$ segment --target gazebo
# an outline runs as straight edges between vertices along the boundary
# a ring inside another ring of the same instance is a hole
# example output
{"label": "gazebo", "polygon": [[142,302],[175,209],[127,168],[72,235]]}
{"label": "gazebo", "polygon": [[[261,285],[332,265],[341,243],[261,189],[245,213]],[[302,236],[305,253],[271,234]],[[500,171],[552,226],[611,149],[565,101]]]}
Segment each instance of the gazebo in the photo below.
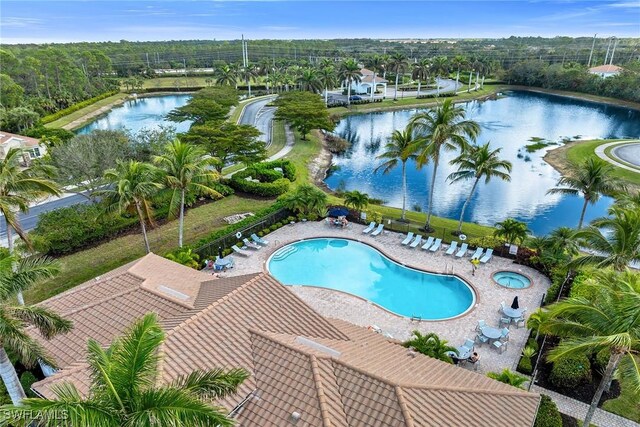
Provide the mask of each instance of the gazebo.
{"label": "gazebo", "polygon": [[375,72],[365,68],[363,68],[360,70],[362,75],[360,82],[352,82],[351,87],[352,93],[360,95],[365,94],[370,95],[372,99],[376,91],[381,85],[383,93],[387,92],[386,91],[388,80],[385,79],[375,74]]}

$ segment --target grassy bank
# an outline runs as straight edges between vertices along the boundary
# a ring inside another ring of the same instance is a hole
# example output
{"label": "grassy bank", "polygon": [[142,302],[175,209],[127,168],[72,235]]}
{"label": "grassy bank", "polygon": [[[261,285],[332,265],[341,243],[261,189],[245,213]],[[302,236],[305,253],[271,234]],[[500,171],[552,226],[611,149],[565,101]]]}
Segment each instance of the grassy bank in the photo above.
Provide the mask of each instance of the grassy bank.
{"label": "grassy bank", "polygon": [[[145,79],[143,82],[143,89],[152,89],[165,88],[168,90],[179,90],[179,88],[188,87],[204,87],[208,86],[207,79],[216,81],[213,77],[199,76],[188,76],[174,75],[176,76],[164,77],[160,77],[149,79]],[[123,91],[125,87],[123,84]]]}
{"label": "grassy bank", "polygon": [[[634,421],[640,424],[640,406],[638,403],[638,396],[634,393],[632,388],[633,386],[629,381],[622,378],[620,383],[621,389],[621,393],[618,398],[606,401],[602,406],[603,409]],[[636,357],[636,363],[640,364],[640,357]]]}
{"label": "grassy bank", "polygon": [[75,121],[83,119],[86,116],[91,115],[100,110],[105,110],[99,112],[101,114],[109,109],[114,105],[118,104],[129,95],[125,93],[120,93],[96,102],[86,107],[65,116],[59,119],[45,125],[46,128],[62,128],[70,124]]}

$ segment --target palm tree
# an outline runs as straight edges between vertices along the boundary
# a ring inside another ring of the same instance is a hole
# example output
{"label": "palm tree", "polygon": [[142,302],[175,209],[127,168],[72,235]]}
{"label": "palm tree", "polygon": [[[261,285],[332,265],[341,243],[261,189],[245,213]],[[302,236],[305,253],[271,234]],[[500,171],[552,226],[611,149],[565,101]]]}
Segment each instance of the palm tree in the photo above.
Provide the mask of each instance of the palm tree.
{"label": "palm tree", "polygon": [[461,107],[455,106],[449,98],[444,103],[436,108],[414,115],[411,119],[410,124],[421,138],[416,145],[418,167],[423,167],[431,160],[434,165],[430,188],[427,221],[425,225],[425,230],[431,231],[430,221],[432,212],[432,203],[441,150],[462,150],[468,145],[467,138],[475,140],[480,131],[478,123],[472,120],[465,120],[465,110]]}
{"label": "palm tree", "polygon": [[341,80],[345,81],[347,85],[347,105],[350,105],[351,90],[351,86],[352,82],[360,82],[361,80],[362,74],[360,70],[360,67],[356,60],[352,59],[347,59],[341,63],[340,68],[338,74]]}
{"label": "palm tree", "polygon": [[505,181],[510,181],[510,173],[512,169],[512,164],[508,161],[500,159],[499,155],[501,148],[491,150],[488,141],[486,144],[479,146],[474,145],[465,150],[457,157],[451,163],[458,166],[458,170],[450,174],[447,178],[452,182],[473,179],[474,181],[470,193],[462,207],[457,232],[459,235],[462,230],[463,217],[467,206],[476,189],[478,183],[483,177],[485,184],[488,184],[493,176]]}
{"label": "palm tree", "polygon": [[609,350],[611,355],[584,421],[584,426],[588,427],[603,392],[610,382],[615,371],[629,384],[633,392],[640,393],[640,367],[637,362],[637,357],[640,352],[640,323],[638,319],[638,307],[640,307],[640,275],[627,270],[620,273],[606,270],[595,272],[590,287],[594,292],[594,297],[589,299],[582,297],[570,297],[548,306],[539,323],[540,332],[549,334],[563,338],[557,346],[548,353],[547,359],[553,362],[566,357],[595,354],[603,350]]}
{"label": "palm tree", "polygon": [[211,157],[205,157],[203,151],[195,145],[184,143],[177,140],[165,145],[165,152],[161,155],[154,157],[154,163],[164,172],[163,179],[165,187],[173,191],[170,201],[170,216],[174,217],[179,210],[179,247],[183,247],[184,216],[185,198],[187,193],[195,193],[219,197],[221,195],[211,186],[219,178],[219,174],[211,167],[216,163],[216,159]]}
{"label": "palm tree", "polygon": [[501,373],[493,372],[488,372],[487,377],[491,378],[498,381],[518,388],[522,388],[523,384],[528,381],[527,377],[520,375],[512,371],[505,367]]}
{"label": "palm tree", "polygon": [[327,195],[322,191],[316,187],[310,184],[302,184],[293,191],[286,194],[282,199],[284,206],[288,209],[298,213],[308,214],[313,213],[319,214],[326,209]]}
{"label": "palm tree", "polygon": [[397,100],[397,94],[399,79],[400,76],[404,74],[408,66],[408,61],[406,55],[400,52],[398,52],[391,55],[388,64],[389,69],[395,73],[395,87],[394,100]]}
{"label": "palm tree", "polygon": [[422,334],[415,329],[411,338],[402,344],[405,347],[414,349],[418,352],[428,356],[452,364],[453,360],[447,353],[452,352],[457,353],[456,348],[447,345],[447,341],[439,338],[437,334],[433,333]]}
{"label": "palm tree", "polygon": [[237,88],[237,84],[238,74],[235,68],[228,64],[222,64],[214,69],[214,76],[216,79],[216,84],[223,85],[232,85]]}
{"label": "palm tree", "polygon": [[439,56],[434,59],[432,65],[432,71],[436,76],[436,82],[437,96],[439,96],[440,92],[439,80],[442,75],[448,74],[449,70],[448,61],[445,56]]}
{"label": "palm tree", "polygon": [[314,92],[314,93],[319,92],[322,90],[323,85],[319,78],[317,70],[312,68],[306,68],[301,71],[297,78],[296,82],[299,86],[300,90]]}
{"label": "palm tree", "polygon": [[106,201],[106,212],[116,212],[135,211],[139,219],[147,253],[151,252],[146,229],[146,221],[152,223],[153,211],[151,204],[151,200],[162,187],[158,171],[152,165],[132,160],[118,162],[116,168],[105,171],[104,176],[110,188],[98,192]]}
{"label": "palm tree", "polygon": [[354,208],[360,213],[368,206],[369,202],[369,197],[366,193],[362,193],[356,190],[352,190],[354,191],[349,191],[344,193],[344,202],[345,206]]}
{"label": "palm tree", "polygon": [[375,73],[381,74],[385,72],[388,60],[382,56],[376,54],[366,60],[365,63],[368,68]]}
{"label": "palm tree", "polygon": [[6,408],[10,417],[16,420],[38,418],[40,426],[59,426],[59,413],[68,414],[66,425],[103,427],[114,426],[233,426],[233,422],[222,409],[211,405],[207,400],[223,398],[236,392],[239,385],[249,376],[243,369],[199,371],[194,371],[166,385],[158,385],[159,367],[161,357],[158,352],[166,337],[155,314],[149,313],[133,324],[121,338],[115,340],[106,350],[97,341],[88,340],[88,361],[92,381],[88,395],[83,398],[73,383],[67,383],[52,390],[55,395],[53,399],[28,398],[23,400],[23,406]]}
{"label": "palm tree", "polygon": [[71,329],[71,323],[45,307],[20,304],[15,305],[11,301],[19,292],[23,292],[39,281],[55,276],[59,270],[59,266],[48,259],[42,258],[33,258],[17,260],[11,256],[0,260],[0,375],[14,405],[19,405],[26,396],[15,370],[8,357],[7,351],[17,355],[20,361],[28,367],[33,367],[39,360],[53,367],[55,364],[42,345],[25,330],[30,326],[34,327],[47,339]]}
{"label": "palm tree", "polygon": [[337,83],[336,72],[333,66],[324,67],[319,70],[317,76],[320,83],[324,89],[325,106],[328,102],[328,89],[335,87]]}
{"label": "palm tree", "polygon": [[417,96],[420,96],[421,85],[422,81],[426,81],[428,85],[429,77],[429,70],[432,62],[428,58],[424,58],[419,61],[413,65],[412,75],[412,79],[418,80]]}
{"label": "palm tree", "polygon": [[515,244],[522,243],[526,239],[528,234],[530,231],[525,223],[516,220],[512,218],[508,218],[503,221],[496,223],[496,229],[493,234],[496,237],[505,239],[508,244]]}
{"label": "palm tree", "polygon": [[579,256],[573,260],[572,265],[576,266],[593,265],[599,268],[610,266],[619,271],[625,269],[630,263],[640,261],[640,209],[620,207],[615,205],[608,210],[611,216],[599,218],[591,222],[591,226],[577,232],[576,236],[590,250],[588,254]]}
{"label": "palm tree", "polygon": [[406,208],[407,180],[406,177],[406,166],[407,160],[416,160],[415,147],[421,140],[414,137],[414,133],[410,124],[402,131],[395,129],[384,148],[384,152],[376,157],[385,161],[374,169],[375,172],[382,170],[385,175],[397,166],[399,161],[402,166],[402,207],[401,220],[405,222]]}
{"label": "palm tree", "polygon": [[245,83],[248,87],[248,96],[251,96],[251,81],[255,82],[258,75],[259,75],[259,71],[257,67],[252,64],[248,64],[245,68],[245,66],[239,68],[239,72],[237,74]]}
{"label": "palm tree", "polygon": [[460,55],[456,55],[451,61],[451,65],[457,70],[456,77],[456,93],[458,88],[460,72],[461,68],[466,66],[468,63],[467,59],[464,56]]}
{"label": "palm tree", "polygon": [[584,198],[584,202],[579,221],[578,230],[582,227],[587,206],[589,203],[594,204],[599,200],[602,194],[609,194],[624,190],[624,185],[617,180],[611,175],[613,171],[613,167],[606,161],[597,157],[589,157],[585,162],[579,165],[573,165],[566,176],[561,177],[558,181],[557,185],[559,186],[548,191],[548,194],[562,194],[577,195],[581,194]]}
{"label": "palm tree", "polygon": [[269,84],[271,80],[269,76],[270,71],[273,71],[273,65],[271,60],[267,58],[264,58],[260,61],[259,66],[259,75],[264,76],[265,76],[266,90],[268,95],[270,92]]}

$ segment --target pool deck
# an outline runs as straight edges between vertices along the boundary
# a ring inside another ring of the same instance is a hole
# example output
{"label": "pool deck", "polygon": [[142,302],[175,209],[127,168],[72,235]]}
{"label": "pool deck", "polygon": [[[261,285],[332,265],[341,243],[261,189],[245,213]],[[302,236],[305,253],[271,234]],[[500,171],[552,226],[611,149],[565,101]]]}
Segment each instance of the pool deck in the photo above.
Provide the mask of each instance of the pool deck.
{"label": "pool deck", "polygon": [[[528,307],[527,316],[536,309],[550,284],[547,278],[533,269],[515,264],[511,260],[494,255],[488,264],[479,266],[475,274],[471,275],[470,252],[463,258],[445,255],[446,245],[435,253],[418,248],[412,249],[400,244],[405,235],[386,231],[376,237],[361,233],[365,226],[351,223],[347,229],[336,229],[322,222],[307,222],[284,226],[264,237],[269,243],[268,247],[253,252],[250,257],[234,255],[235,267],[221,275],[230,276],[267,271],[266,262],[270,255],[284,245],[303,239],[322,237],[349,238],[369,244],[396,261],[410,267],[437,273],[451,272],[466,280],[476,291],[476,306],[471,310],[457,318],[441,321],[417,321],[395,315],[358,297],[332,290],[312,287],[292,286],[293,292],[324,316],[341,319],[364,327],[375,325],[398,340],[408,340],[412,331],[435,332],[455,347],[461,345],[466,338],[473,339],[476,334],[474,330],[478,320],[485,320],[487,325],[497,327],[500,318],[499,309],[501,300],[510,305],[515,295],[519,297],[520,307]],[[519,329],[512,325],[507,350],[500,354],[487,344],[475,347],[481,358],[478,368],[479,372],[499,371],[504,368],[515,369],[529,332],[524,326]],[[533,280],[532,286],[524,289],[509,289],[496,284],[491,277],[493,273],[501,270],[510,270],[525,274]]]}

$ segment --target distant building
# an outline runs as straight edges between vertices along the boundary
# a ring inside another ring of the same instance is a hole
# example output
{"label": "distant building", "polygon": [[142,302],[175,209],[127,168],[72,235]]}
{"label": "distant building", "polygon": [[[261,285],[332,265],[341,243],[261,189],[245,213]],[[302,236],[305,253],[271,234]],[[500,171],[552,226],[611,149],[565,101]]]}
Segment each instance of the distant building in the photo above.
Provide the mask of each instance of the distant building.
{"label": "distant building", "polygon": [[360,82],[352,82],[351,86],[352,94],[363,95],[372,95],[372,87],[373,89],[373,94],[381,85],[383,94],[387,92],[386,91],[388,80],[385,79],[377,75],[375,72],[365,68],[362,68],[360,71],[362,75]]}
{"label": "distant building", "polygon": [[589,69],[589,73],[598,75],[603,78],[614,76],[618,74],[623,71],[623,68],[618,66],[609,64],[610,65],[604,65],[593,67]]}
{"label": "distant building", "polygon": [[46,147],[40,143],[38,139],[33,138],[10,133],[4,131],[0,131],[0,159],[4,159],[11,148],[17,148],[23,150],[23,164],[28,165],[33,159],[40,158],[46,153]]}

